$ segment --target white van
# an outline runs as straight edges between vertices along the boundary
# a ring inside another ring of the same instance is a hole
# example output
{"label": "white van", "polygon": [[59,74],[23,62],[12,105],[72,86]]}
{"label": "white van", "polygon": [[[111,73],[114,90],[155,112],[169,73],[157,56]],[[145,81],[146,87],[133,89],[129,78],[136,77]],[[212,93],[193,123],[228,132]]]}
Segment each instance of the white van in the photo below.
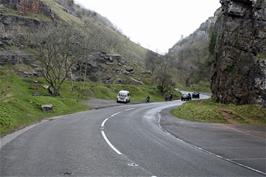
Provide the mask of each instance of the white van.
{"label": "white van", "polygon": [[121,92],[120,90],[117,96],[117,103],[129,103],[130,101],[130,95],[129,91],[125,90],[121,90]]}

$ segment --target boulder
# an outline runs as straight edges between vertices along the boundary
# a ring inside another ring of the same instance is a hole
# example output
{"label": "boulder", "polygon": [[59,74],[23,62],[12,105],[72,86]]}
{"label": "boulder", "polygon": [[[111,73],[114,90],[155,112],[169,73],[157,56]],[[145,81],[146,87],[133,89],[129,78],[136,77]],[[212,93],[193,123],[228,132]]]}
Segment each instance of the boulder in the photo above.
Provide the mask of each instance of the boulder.
{"label": "boulder", "polygon": [[144,83],[143,82],[132,77],[130,77],[131,83],[135,85],[144,85]]}
{"label": "boulder", "polygon": [[134,68],[132,67],[126,67],[126,69],[125,70],[130,73],[133,73],[134,72]]}
{"label": "boulder", "polygon": [[54,108],[52,104],[45,104],[47,105],[42,105],[41,108],[43,112],[53,112],[53,108]]}

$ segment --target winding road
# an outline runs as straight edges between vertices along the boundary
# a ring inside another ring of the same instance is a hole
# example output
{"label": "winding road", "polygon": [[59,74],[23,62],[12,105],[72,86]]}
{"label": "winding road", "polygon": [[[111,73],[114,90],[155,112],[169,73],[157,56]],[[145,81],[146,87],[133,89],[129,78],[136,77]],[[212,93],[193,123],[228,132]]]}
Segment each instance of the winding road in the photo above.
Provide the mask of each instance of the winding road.
{"label": "winding road", "polygon": [[[14,137],[10,142],[3,144],[0,153],[0,172],[1,176],[192,176],[216,177],[259,176],[265,176],[266,140],[260,137],[251,137],[242,133],[223,126],[208,124],[208,126],[187,122],[170,122],[174,120],[167,113],[167,109],[175,106],[182,105],[181,101],[168,102],[132,105],[125,105],[84,112],[65,116],[40,123],[21,134]],[[232,145],[232,142],[227,144],[226,138],[233,138],[233,142],[238,144],[242,147],[251,147],[242,149],[238,151],[226,145]],[[244,160],[238,161],[231,158],[234,154],[238,154],[243,159],[253,159],[252,163]],[[221,144],[221,138],[224,143],[219,150],[211,148],[218,144]],[[199,140],[202,135],[204,141]],[[231,130],[233,135],[228,136]],[[189,130],[192,132],[183,133]],[[175,128],[171,127],[176,124]]]}

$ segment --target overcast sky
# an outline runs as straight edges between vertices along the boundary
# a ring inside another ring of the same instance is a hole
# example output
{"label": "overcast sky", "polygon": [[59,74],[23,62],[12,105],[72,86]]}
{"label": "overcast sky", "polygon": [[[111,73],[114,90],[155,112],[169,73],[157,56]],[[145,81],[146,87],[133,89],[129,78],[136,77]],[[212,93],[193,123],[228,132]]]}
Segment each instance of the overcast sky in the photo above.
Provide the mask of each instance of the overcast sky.
{"label": "overcast sky", "polygon": [[213,16],[214,12],[220,7],[219,0],[74,0],[79,4],[86,8],[93,10],[106,17],[127,36],[133,41],[139,43],[143,46],[157,52],[164,53],[170,48],[183,36],[187,36],[197,29],[201,23],[208,19],[208,17]]}

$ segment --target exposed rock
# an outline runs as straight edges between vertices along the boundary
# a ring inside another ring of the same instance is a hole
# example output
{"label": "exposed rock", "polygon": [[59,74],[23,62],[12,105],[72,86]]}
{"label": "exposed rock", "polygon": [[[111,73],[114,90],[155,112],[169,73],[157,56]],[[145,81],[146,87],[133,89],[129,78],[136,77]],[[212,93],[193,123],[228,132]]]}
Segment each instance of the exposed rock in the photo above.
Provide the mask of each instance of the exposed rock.
{"label": "exposed rock", "polygon": [[126,71],[129,73],[133,73],[134,72],[134,68],[130,67],[126,67]]}
{"label": "exposed rock", "polygon": [[25,53],[21,51],[0,51],[0,65],[7,65],[12,64],[10,65],[23,64],[30,65],[34,63],[34,59],[33,55]]}
{"label": "exposed rock", "polygon": [[[65,24],[66,21],[68,25],[75,27],[76,23],[72,24],[65,17],[76,19],[77,23],[82,22],[90,29],[88,34],[95,42],[96,51],[87,58],[82,61],[76,61],[79,63],[73,68],[73,72],[70,77],[77,81],[89,80],[94,81],[100,81],[106,83],[113,83],[121,77],[121,82],[129,80],[129,76],[135,77],[141,69],[142,63],[145,56],[145,50],[138,50],[138,48],[128,51],[128,47],[132,48],[131,43],[128,39],[126,43],[121,40],[127,38],[118,32],[109,21],[95,12],[85,9],[75,4],[73,0],[54,0],[52,4],[42,0],[0,0],[0,65],[12,65],[23,64],[30,65],[37,74],[41,73],[41,69],[34,57],[35,56],[29,53],[35,54],[34,47],[27,40],[27,34],[38,30],[49,25]],[[123,75],[123,72],[127,66],[131,66],[131,65],[139,64],[137,69],[133,68],[133,73],[130,69],[128,76]],[[125,46],[119,50],[116,47],[112,48],[108,44],[117,43]],[[17,72],[26,77],[36,74],[25,72]],[[61,8],[53,8],[52,5],[56,5]],[[61,14],[63,9],[67,14]],[[139,60],[139,62],[135,64],[135,59]],[[97,50],[104,50],[107,52],[101,51],[97,52]],[[52,20],[45,18],[49,16]],[[105,78],[111,77],[111,79],[107,79]],[[91,37],[95,35],[95,38]],[[141,47],[136,45],[136,47]],[[124,58],[125,55],[127,59]],[[115,53],[117,52],[122,54]]]}
{"label": "exposed rock", "polygon": [[53,105],[52,104],[48,104],[46,105],[42,105],[41,108],[43,112],[52,112],[53,110]]}
{"label": "exposed rock", "polygon": [[114,82],[117,84],[123,84],[125,82],[121,79],[118,79]]}
{"label": "exposed rock", "polygon": [[212,81],[211,86],[214,99],[220,102],[225,103],[245,104],[263,102],[265,99],[266,88],[265,83],[266,73],[265,60],[257,58],[260,53],[265,53],[266,49],[266,19],[266,4],[265,0],[221,0],[222,7],[222,11],[216,24],[216,30],[218,35],[216,44],[215,57],[215,63],[213,66]]}
{"label": "exposed rock", "polygon": [[41,13],[47,16],[52,18],[53,19],[55,18],[55,14],[53,13],[49,7],[40,0],[0,0],[0,3],[4,5],[19,11],[22,15],[26,15],[28,13]]}
{"label": "exposed rock", "polygon": [[[109,54],[105,52],[101,51],[102,52],[97,52],[93,53],[90,57],[85,60],[79,62],[77,66],[74,68],[73,73],[72,79],[76,80],[77,81],[82,81],[86,78],[90,79],[92,81],[102,81],[103,83],[110,84],[114,82],[117,83],[124,83],[124,80],[120,79],[120,76],[123,74],[127,76],[129,75],[133,75],[134,71],[134,68],[129,66],[122,65],[121,63],[126,63],[124,58],[119,54]],[[84,73],[88,74],[86,75],[88,76],[84,76]],[[82,75],[79,73],[83,73]]]}
{"label": "exposed rock", "polygon": [[130,77],[131,83],[137,85],[143,85],[144,83],[143,82],[132,77]]}
{"label": "exposed rock", "polygon": [[37,77],[41,75],[35,71],[22,71],[20,75],[23,77],[29,77],[36,76]]}
{"label": "exposed rock", "polygon": [[123,74],[126,75],[130,75],[130,72],[126,71],[123,71]]}

